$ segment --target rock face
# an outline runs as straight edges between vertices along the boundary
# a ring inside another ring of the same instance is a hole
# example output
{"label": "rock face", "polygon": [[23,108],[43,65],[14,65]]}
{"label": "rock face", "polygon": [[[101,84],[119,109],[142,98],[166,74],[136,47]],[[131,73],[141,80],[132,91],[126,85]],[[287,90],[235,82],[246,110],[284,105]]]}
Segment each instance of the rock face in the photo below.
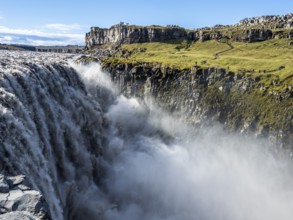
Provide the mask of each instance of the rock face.
{"label": "rock face", "polygon": [[[124,44],[154,42],[161,42],[181,40],[196,41],[201,41],[201,42],[209,40],[225,38],[230,38],[237,41],[246,42],[252,42],[268,40],[273,38],[273,34],[271,30],[258,29],[254,29],[238,31],[232,32],[231,36],[220,31],[214,30],[204,30],[188,31],[182,28],[172,27],[147,27],[129,26],[118,24],[120,25],[115,25],[108,29],[104,29],[96,27],[92,27],[90,32],[86,34],[85,43],[86,41],[86,48],[89,49],[97,47],[103,45],[114,45],[119,46],[120,44]],[[286,35],[285,37],[290,37]]]}
{"label": "rock face", "polygon": [[271,30],[257,29],[251,29],[242,31],[238,34],[236,34],[232,35],[232,39],[236,41],[246,42],[250,43],[251,42],[255,42],[268,40],[273,38],[273,33]]}
{"label": "rock face", "polygon": [[92,27],[90,32],[87,33],[85,39],[87,49],[91,49],[103,45],[112,45],[119,46],[120,44],[124,44],[154,42],[163,42],[180,40],[195,41],[204,41],[224,38],[232,39],[236,41],[247,42],[254,42],[268,40],[274,38],[278,35],[278,38],[288,38],[292,37],[291,32],[286,34],[280,33],[273,34],[272,30],[268,29],[259,29],[255,28],[253,29],[233,31],[229,35],[225,32],[217,30],[204,30],[188,31],[182,28],[172,27],[144,27],[121,25],[120,23],[119,25],[115,25],[108,29],[104,29],[96,27]]}
{"label": "rock face", "polygon": [[0,177],[0,220],[28,219],[31,220],[48,220],[52,218],[50,218],[49,209],[47,204],[40,192],[32,189],[30,185],[26,180],[25,176],[12,176],[8,177],[1,174]]}
{"label": "rock face", "polygon": [[177,27],[160,27],[154,26],[146,27],[134,26],[130,26],[122,24],[117,24],[119,25],[115,25],[108,29],[95,27],[92,27],[90,32],[86,34],[86,47],[90,48],[97,45],[111,44],[132,43],[157,42],[172,40],[175,40],[183,38],[187,38],[187,32],[185,29]]}
{"label": "rock face", "polygon": [[267,28],[274,29],[293,28],[293,13],[290,13],[290,14],[279,16],[273,16],[275,15],[269,16],[263,16],[250,18],[246,18],[240,21],[238,24],[240,26],[250,27],[259,25],[264,26]]}
{"label": "rock face", "polygon": [[292,38],[292,31],[288,32],[287,28],[293,28],[293,14],[290,14],[282,16],[265,16],[245,19],[234,25],[227,26],[219,25],[209,28],[205,27],[190,31],[176,26],[169,26],[165,27],[159,26],[144,26],[126,25],[123,23],[112,26],[109,29],[96,27],[92,27],[90,31],[86,35],[85,40],[87,49],[91,49],[98,46],[107,44],[118,45],[126,43],[162,42],[175,40],[202,41],[225,38],[248,43],[267,40],[275,38],[277,39],[284,38]]}
{"label": "rock face", "polygon": [[[111,74],[113,80],[120,85],[120,89],[126,95],[133,95],[143,97],[148,94],[155,98],[157,103],[161,103],[161,107],[175,114],[185,115],[190,122],[195,123],[210,121],[223,123],[229,129],[243,133],[253,133],[258,137],[264,137],[269,138],[278,146],[291,147],[293,143],[292,131],[293,127],[293,92],[291,87],[283,91],[275,92],[261,86],[256,79],[249,78],[244,74],[231,72],[228,70],[217,68],[202,69],[198,67],[194,67],[190,69],[180,70],[175,68],[145,63],[136,65],[119,63],[110,63],[102,62],[103,69]],[[275,115],[279,115],[277,119]]]}

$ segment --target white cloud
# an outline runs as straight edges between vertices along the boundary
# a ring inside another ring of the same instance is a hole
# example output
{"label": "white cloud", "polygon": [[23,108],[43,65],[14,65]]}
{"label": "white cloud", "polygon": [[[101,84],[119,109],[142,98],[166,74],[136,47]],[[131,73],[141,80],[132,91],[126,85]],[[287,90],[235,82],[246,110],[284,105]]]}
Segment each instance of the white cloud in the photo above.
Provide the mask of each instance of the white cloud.
{"label": "white cloud", "polygon": [[12,41],[13,39],[13,37],[11,36],[5,36],[1,38],[2,40],[7,41]]}
{"label": "white cloud", "polygon": [[84,34],[61,33],[60,32],[58,33],[47,30],[35,29],[15,29],[4,26],[0,26],[0,43],[13,43],[18,44],[41,45],[76,45],[83,45],[84,43]]}
{"label": "white cloud", "polygon": [[66,31],[76,30],[80,30],[81,28],[82,27],[78,24],[69,24],[71,25],[65,24],[49,24],[45,25],[45,29],[46,28],[53,30]]}
{"label": "white cloud", "polygon": [[5,18],[2,16],[0,16],[0,20],[3,20]]}
{"label": "white cloud", "polygon": [[9,28],[5,26],[0,26],[0,34],[11,34],[28,35],[34,35],[44,37],[68,37],[77,38],[84,37],[84,35],[82,34],[61,33],[54,33],[42,30],[32,29],[15,29]]}

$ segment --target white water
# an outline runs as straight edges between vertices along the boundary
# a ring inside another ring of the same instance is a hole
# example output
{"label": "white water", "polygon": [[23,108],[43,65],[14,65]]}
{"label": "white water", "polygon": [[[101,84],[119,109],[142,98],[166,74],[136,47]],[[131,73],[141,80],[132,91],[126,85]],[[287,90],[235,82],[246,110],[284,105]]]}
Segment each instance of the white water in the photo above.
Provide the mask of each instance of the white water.
{"label": "white water", "polygon": [[[50,57],[45,58],[41,55],[31,55],[28,59],[38,63],[38,67],[31,64],[24,66],[22,59],[16,59],[14,54],[8,61],[2,57],[1,62],[10,64],[1,69],[0,113],[1,143],[0,157],[4,171],[28,175],[31,180],[44,194],[49,204],[54,219],[62,219],[157,220],[161,219],[180,220],[213,220],[217,219],[234,220],[291,220],[293,216],[293,184],[292,161],[280,152],[273,150],[265,140],[257,141],[252,138],[228,134],[218,125],[196,131],[178,118],[173,118],[165,112],[161,111],[150,98],[144,101],[117,95],[117,91],[106,74],[102,73],[97,65],[89,66],[72,66],[77,70],[82,82],[73,70],[64,63],[53,65]],[[60,57],[53,61],[60,63]],[[47,64],[39,59],[46,60]]]}

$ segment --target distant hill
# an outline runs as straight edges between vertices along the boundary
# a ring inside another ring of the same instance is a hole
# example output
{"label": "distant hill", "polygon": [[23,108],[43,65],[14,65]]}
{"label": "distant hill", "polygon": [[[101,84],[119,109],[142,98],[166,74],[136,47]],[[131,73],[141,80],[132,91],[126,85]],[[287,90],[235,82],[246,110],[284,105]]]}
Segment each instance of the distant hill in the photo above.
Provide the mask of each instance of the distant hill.
{"label": "distant hill", "polygon": [[0,44],[0,50],[8,50],[27,51],[48,52],[61,53],[81,53],[84,47],[82,46],[73,45],[61,46],[35,46],[27,45],[9,44]]}
{"label": "distant hill", "polygon": [[27,50],[23,48],[16,45],[1,44],[0,45],[0,50]]}

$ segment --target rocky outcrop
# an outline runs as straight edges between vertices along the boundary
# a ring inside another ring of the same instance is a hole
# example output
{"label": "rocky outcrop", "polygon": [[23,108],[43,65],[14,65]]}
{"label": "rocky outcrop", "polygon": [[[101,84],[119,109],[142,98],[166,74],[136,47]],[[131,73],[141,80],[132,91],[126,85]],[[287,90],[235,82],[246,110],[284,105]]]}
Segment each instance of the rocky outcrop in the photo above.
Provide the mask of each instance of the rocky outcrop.
{"label": "rocky outcrop", "polygon": [[112,26],[110,29],[96,27],[92,27],[90,32],[86,34],[86,47],[91,48],[95,46],[107,44],[135,43],[154,42],[160,42],[164,41],[175,40],[183,38],[187,38],[187,32],[185,29],[178,27],[170,27],[150,26],[146,27],[136,26],[130,26],[122,24]]}
{"label": "rocky outcrop", "polygon": [[[174,27],[144,27],[121,25],[115,25],[108,29],[104,29],[96,27],[92,27],[90,32],[86,34],[85,40],[87,49],[91,49],[103,45],[114,46],[118,46],[121,44],[142,43],[151,42],[163,42],[181,40],[194,41],[198,41],[205,42],[203,41],[225,38],[232,39],[237,41],[246,42],[254,42],[268,40],[273,38],[273,33],[271,30],[259,29],[253,29],[234,31],[233,30],[231,34],[227,34],[226,32],[214,30],[204,30],[188,31],[182,28]],[[288,39],[289,35],[283,35],[282,37],[287,37]],[[100,48],[103,50],[104,48]]]}
{"label": "rocky outcrop", "polygon": [[220,39],[224,37],[226,35],[224,35],[219,31],[208,31],[201,30],[197,31],[189,32],[189,39],[192,40],[196,41],[198,40],[202,42],[209,40],[218,39]]}
{"label": "rocky outcrop", "polygon": [[[284,38],[292,38],[293,34],[289,31],[287,29],[293,28],[293,14],[289,14],[282,16],[266,16],[244,19],[235,25],[219,25],[209,28],[206,27],[193,30],[189,30],[176,26],[169,26],[165,27],[159,26],[142,26],[128,25],[121,23],[113,26],[108,29],[106,28],[92,27],[90,31],[86,34],[85,41],[87,50],[103,45],[118,45],[126,43],[130,44],[133,43],[158,42],[173,41],[179,40],[198,41],[196,40],[204,41],[216,39],[226,38],[248,43],[267,40],[275,38],[277,39]],[[274,33],[276,31],[279,33]]]}
{"label": "rocky outcrop", "polygon": [[293,93],[292,89],[289,85],[282,91],[274,91],[269,88],[261,84],[259,78],[254,78],[240,72],[236,73],[223,69],[216,68],[202,69],[196,66],[190,69],[181,70],[174,68],[161,66],[158,64],[144,63],[132,65],[128,64],[108,62],[102,62],[103,69],[111,74],[113,81],[119,84],[122,92],[129,96],[133,95],[143,97],[148,94],[154,97],[159,104],[160,102],[162,107],[175,114],[186,115],[187,120],[193,123],[212,121],[216,121],[225,124],[226,128],[243,133],[253,133],[258,137],[264,137],[269,138],[278,146],[291,147],[293,143],[292,131],[293,127]]}
{"label": "rocky outcrop", "polygon": [[263,16],[250,18],[246,18],[240,21],[237,25],[240,26],[250,27],[257,26],[263,26],[267,28],[274,29],[278,29],[293,28],[293,13],[290,13],[290,14],[278,16],[273,16],[275,15],[269,16]]}
{"label": "rocky outcrop", "polygon": [[254,42],[263,41],[268,40],[273,38],[273,33],[271,30],[257,29],[247,29],[249,30],[245,30],[237,32],[231,35],[231,38],[236,41],[247,42],[249,43]]}
{"label": "rocky outcrop", "polygon": [[41,220],[50,220],[49,208],[46,202],[41,193],[33,189],[24,176],[5,176],[1,174],[0,177],[0,220],[13,220],[18,219]]}

